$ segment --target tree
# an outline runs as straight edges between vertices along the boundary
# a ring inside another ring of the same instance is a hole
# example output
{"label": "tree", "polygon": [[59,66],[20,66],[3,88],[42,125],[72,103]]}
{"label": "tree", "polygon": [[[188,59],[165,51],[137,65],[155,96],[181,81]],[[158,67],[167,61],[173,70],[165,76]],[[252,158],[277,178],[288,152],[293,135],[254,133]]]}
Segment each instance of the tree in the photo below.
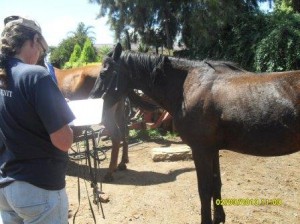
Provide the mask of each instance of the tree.
{"label": "tree", "polygon": [[[51,51],[50,60],[51,62],[55,67],[62,68],[66,62],[68,62],[76,44],[78,44],[81,48],[82,49],[88,37],[91,41],[95,39],[92,35],[95,33],[89,30],[94,27],[90,26],[85,26],[85,24],[81,22],[82,23],[79,23],[75,31],[71,31],[69,32],[70,36],[65,39],[61,41],[57,48],[56,48]],[[93,45],[94,51],[96,51],[96,50]]]}
{"label": "tree", "polygon": [[255,55],[255,59],[254,63],[256,71],[283,71],[287,70],[300,69],[300,29],[299,31],[300,23],[300,15],[296,13],[295,14],[287,13],[276,13],[269,15],[266,35],[261,40],[257,45],[257,49]]}
{"label": "tree", "polygon": [[50,60],[53,65],[58,68],[62,68],[65,63],[69,60],[70,56],[73,51],[75,44],[76,46],[76,41],[74,38],[70,37],[65,39],[60,42],[57,48],[52,49],[50,56]]}
{"label": "tree", "polygon": [[219,32],[228,21],[232,20],[232,15],[238,15],[258,8],[258,2],[269,1],[272,0],[183,0],[179,1],[165,0],[153,0],[149,1],[133,0],[114,1],[112,0],[90,0],[91,3],[98,3],[100,7],[99,17],[108,15],[110,25],[115,32],[116,39],[120,41],[123,33],[127,40],[130,35],[125,33],[129,31],[133,34],[138,34],[141,43],[157,48],[165,46],[168,49],[172,49],[177,37],[181,36],[180,42],[188,47],[194,47],[195,40],[214,42]]}
{"label": "tree", "polygon": [[92,31],[90,30],[94,28],[93,26],[87,26],[82,22],[80,22],[77,26],[76,30],[74,31],[70,31],[69,34],[71,34],[71,35],[80,46],[83,46],[87,38],[91,39],[93,41],[95,40],[95,36],[94,38],[95,33]]}
{"label": "tree", "polygon": [[300,13],[300,1],[298,0],[276,0],[275,3],[275,10],[280,11],[287,12]]}
{"label": "tree", "polygon": [[72,53],[70,57],[69,62],[72,63],[79,61],[81,53],[81,48],[79,44],[76,44]]}
{"label": "tree", "polygon": [[[287,14],[298,14],[300,1],[298,0],[182,0],[178,1],[166,0],[154,0],[150,1],[132,0],[112,1],[114,0],[90,0],[90,2],[96,2],[101,5],[99,16],[103,16],[108,15],[110,26],[116,30],[116,36],[119,40],[124,32],[127,40],[137,35],[140,42],[145,46],[154,46],[158,53],[158,47],[165,47],[171,49],[177,39],[178,43],[186,48],[184,54],[191,59],[197,59],[201,60],[206,59],[231,60],[241,65],[247,69],[253,70],[257,69],[261,70],[297,68],[298,64],[298,59],[292,61],[292,58],[297,58],[300,53],[300,49],[298,45],[298,33],[299,27],[297,19],[293,19],[288,24],[284,18],[289,18]],[[274,14],[266,14],[259,10],[259,2],[269,2],[270,7],[275,4]],[[272,67],[260,66],[268,63],[268,60],[278,64]],[[276,46],[280,49],[282,57],[275,54]],[[275,18],[279,13],[283,13],[280,19],[276,20]],[[284,24],[291,26],[294,32],[288,28],[284,28]],[[278,26],[273,25],[275,20],[278,22]]]}
{"label": "tree", "polygon": [[175,13],[177,4],[176,3],[181,1],[163,1],[159,0],[147,1],[134,1],[130,0],[122,1],[116,1],[108,0],[104,1],[96,0],[90,0],[90,2],[96,2],[101,5],[99,17],[104,16],[108,13],[109,22],[113,30],[115,30],[115,38],[120,41],[123,34],[128,39],[129,35],[125,32],[130,32],[134,37],[137,33],[141,42],[150,46],[155,46],[156,48],[160,46],[165,46],[170,49],[172,49],[174,40],[179,29],[179,25],[176,21]]}
{"label": "tree", "polygon": [[69,68],[78,67],[79,63],[80,56],[81,54],[81,48],[79,44],[76,44],[70,57],[69,61],[64,64],[63,67],[65,69]]}
{"label": "tree", "polygon": [[87,38],[84,44],[83,49],[80,55],[79,61],[82,63],[94,62],[97,61],[97,55],[94,48],[92,44],[92,41],[88,38]]}
{"label": "tree", "polygon": [[110,46],[105,45],[101,47],[98,49],[98,56],[99,60],[98,61],[102,62],[103,60],[111,51],[112,50]]}

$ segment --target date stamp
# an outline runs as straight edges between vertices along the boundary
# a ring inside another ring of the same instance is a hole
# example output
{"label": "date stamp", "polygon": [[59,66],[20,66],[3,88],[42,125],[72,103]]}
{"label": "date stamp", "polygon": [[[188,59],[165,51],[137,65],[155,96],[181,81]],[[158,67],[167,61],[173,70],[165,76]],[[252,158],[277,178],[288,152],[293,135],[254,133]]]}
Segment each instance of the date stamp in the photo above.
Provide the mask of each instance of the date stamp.
{"label": "date stamp", "polygon": [[282,199],[276,198],[272,199],[258,198],[229,198],[227,199],[216,199],[215,203],[216,205],[227,206],[280,206],[283,204]]}

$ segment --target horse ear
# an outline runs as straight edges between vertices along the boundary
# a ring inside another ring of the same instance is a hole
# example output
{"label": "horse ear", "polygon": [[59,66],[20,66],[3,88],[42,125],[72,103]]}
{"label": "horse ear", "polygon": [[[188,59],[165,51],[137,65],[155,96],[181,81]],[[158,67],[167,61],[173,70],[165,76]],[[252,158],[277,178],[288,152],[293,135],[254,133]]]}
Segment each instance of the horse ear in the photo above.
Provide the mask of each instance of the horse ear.
{"label": "horse ear", "polygon": [[120,43],[117,43],[117,45],[115,47],[112,57],[114,60],[115,61],[116,61],[120,58],[122,51],[122,47]]}

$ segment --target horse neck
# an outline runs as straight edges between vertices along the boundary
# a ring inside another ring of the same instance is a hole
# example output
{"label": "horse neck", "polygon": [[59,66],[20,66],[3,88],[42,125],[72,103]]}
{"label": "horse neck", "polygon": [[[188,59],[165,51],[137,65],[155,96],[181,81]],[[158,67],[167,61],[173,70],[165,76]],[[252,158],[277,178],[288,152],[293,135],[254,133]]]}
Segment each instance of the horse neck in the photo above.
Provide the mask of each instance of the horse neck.
{"label": "horse neck", "polygon": [[127,70],[127,78],[129,81],[129,88],[142,90],[147,96],[151,98],[162,107],[172,114],[176,111],[181,104],[182,100],[182,88],[184,80],[186,76],[187,71],[183,71],[177,72],[173,77],[172,70],[165,74],[164,72],[159,75],[155,75],[153,71],[163,63],[163,57],[159,56],[155,56],[146,54],[141,54],[131,53],[122,57],[123,71]]}

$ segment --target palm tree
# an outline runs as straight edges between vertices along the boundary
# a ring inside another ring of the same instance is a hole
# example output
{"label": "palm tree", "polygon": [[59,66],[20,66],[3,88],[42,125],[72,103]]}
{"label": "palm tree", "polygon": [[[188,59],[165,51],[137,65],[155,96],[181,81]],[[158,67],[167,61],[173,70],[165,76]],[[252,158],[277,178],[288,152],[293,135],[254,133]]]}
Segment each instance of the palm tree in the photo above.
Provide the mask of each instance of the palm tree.
{"label": "palm tree", "polygon": [[91,39],[94,42],[96,40],[95,36],[95,32],[91,31],[91,29],[95,28],[92,26],[87,26],[82,22],[80,22],[77,27],[76,30],[77,31],[70,31],[69,34],[71,34],[76,42],[77,43],[81,46],[83,46],[87,38]]}

